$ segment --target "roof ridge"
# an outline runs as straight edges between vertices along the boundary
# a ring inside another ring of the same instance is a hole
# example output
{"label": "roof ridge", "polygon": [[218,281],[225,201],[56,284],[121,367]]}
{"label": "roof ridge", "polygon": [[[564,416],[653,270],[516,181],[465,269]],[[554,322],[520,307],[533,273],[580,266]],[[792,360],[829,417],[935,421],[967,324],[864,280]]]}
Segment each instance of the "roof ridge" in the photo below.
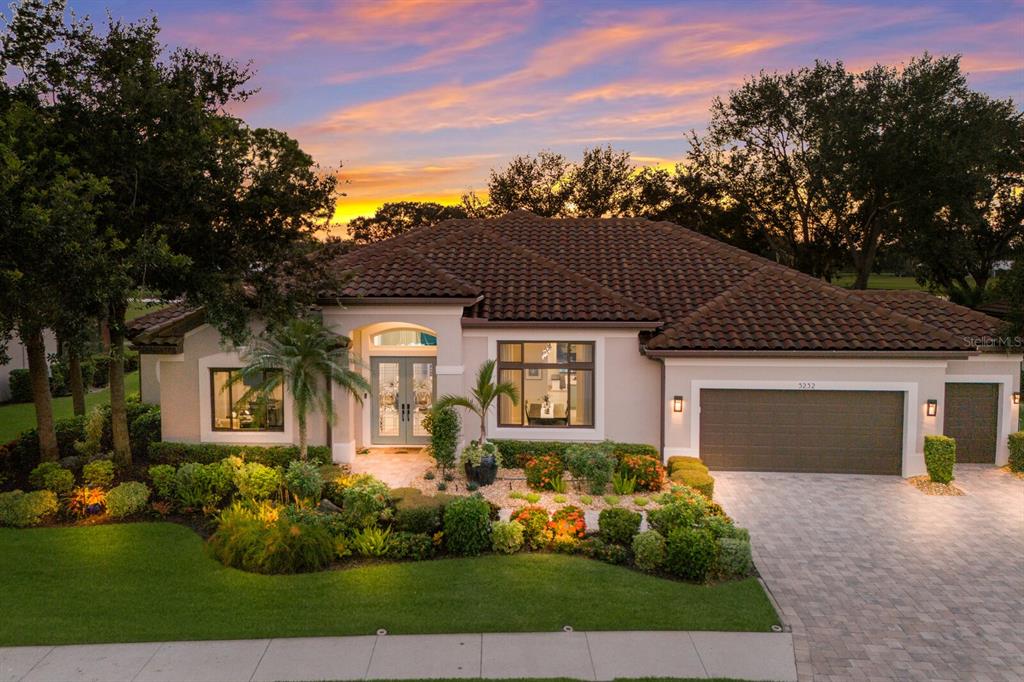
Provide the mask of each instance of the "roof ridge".
{"label": "roof ridge", "polygon": [[504,247],[513,250],[543,266],[549,268],[614,300],[630,308],[636,313],[643,314],[649,321],[663,321],[662,313],[646,306],[638,304],[612,289],[598,282],[540,254],[524,246],[511,241],[489,229],[484,225],[477,225],[478,230],[487,238],[498,243]]}

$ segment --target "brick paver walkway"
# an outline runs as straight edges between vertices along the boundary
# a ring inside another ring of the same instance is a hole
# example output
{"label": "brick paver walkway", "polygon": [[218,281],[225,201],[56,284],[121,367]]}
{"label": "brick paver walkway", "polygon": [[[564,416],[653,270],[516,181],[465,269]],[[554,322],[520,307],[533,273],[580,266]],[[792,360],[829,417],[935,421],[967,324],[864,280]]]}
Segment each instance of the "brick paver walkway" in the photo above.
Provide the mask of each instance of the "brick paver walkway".
{"label": "brick paver walkway", "polygon": [[1024,482],[987,465],[958,465],[956,484],[968,494],[962,497],[928,497],[898,477],[737,472],[716,472],[716,496],[732,516],[751,531],[756,564],[782,609],[783,620],[793,628],[799,680],[900,679],[941,680],[1024,680]]}
{"label": "brick paver walkway", "polygon": [[367,473],[373,475],[387,484],[390,488],[406,487],[422,477],[424,472],[435,462],[424,448],[409,446],[384,449],[377,449],[365,454],[357,454],[350,466],[352,473]]}

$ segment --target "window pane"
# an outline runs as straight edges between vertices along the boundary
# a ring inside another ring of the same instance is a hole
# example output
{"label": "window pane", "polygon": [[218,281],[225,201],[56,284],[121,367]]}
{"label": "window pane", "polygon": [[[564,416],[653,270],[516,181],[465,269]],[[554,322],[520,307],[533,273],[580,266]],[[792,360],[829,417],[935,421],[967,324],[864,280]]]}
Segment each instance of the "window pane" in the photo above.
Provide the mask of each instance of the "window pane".
{"label": "window pane", "polygon": [[501,370],[499,373],[499,382],[509,382],[516,386],[520,393],[520,403],[516,405],[506,396],[502,395],[499,399],[499,424],[512,425],[522,425],[522,370]]}
{"label": "window pane", "polygon": [[230,372],[226,371],[213,371],[212,376],[212,403],[214,419],[214,429],[231,429],[232,425],[230,404],[231,404],[230,388],[228,387]]}
{"label": "window pane", "polygon": [[570,371],[569,380],[569,387],[571,394],[570,402],[571,408],[569,415],[569,424],[575,426],[591,426],[593,422],[593,407],[592,403],[593,389],[593,371],[589,370]]}
{"label": "window pane", "polygon": [[513,362],[517,363],[522,362],[522,344],[516,343],[499,343],[499,360],[502,362]]}
{"label": "window pane", "polygon": [[523,401],[527,424],[533,426],[566,426],[568,422],[568,374],[567,370],[551,369],[526,369],[524,378]]}
{"label": "window pane", "polygon": [[269,392],[267,406],[267,415],[266,422],[267,428],[273,428],[280,429],[284,427],[283,409],[284,401],[284,390],[281,372],[272,373],[268,371],[268,375],[275,373],[278,377],[277,385]]}
{"label": "window pane", "polygon": [[586,343],[568,343],[559,345],[564,347],[565,359],[560,361],[572,363],[588,363],[593,362],[593,348],[592,344]]}
{"label": "window pane", "polygon": [[390,346],[416,347],[437,346],[437,340],[435,335],[422,331],[411,329],[395,329],[376,334],[371,337],[371,343],[375,346]]}
{"label": "window pane", "polygon": [[552,342],[534,342],[523,344],[524,363],[554,363],[558,362],[558,357],[557,348],[559,344]]}

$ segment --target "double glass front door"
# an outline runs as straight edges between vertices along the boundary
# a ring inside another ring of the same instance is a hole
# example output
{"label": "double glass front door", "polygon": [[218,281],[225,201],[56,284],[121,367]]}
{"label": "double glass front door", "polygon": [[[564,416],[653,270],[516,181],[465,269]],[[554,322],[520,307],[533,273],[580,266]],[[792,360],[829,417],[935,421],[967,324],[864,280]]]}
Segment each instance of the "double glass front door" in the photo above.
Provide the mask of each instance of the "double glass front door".
{"label": "double glass front door", "polygon": [[371,362],[373,395],[371,420],[372,442],[378,444],[424,444],[429,442],[429,434],[423,426],[422,422],[432,408],[436,393],[435,370],[435,357],[374,357]]}

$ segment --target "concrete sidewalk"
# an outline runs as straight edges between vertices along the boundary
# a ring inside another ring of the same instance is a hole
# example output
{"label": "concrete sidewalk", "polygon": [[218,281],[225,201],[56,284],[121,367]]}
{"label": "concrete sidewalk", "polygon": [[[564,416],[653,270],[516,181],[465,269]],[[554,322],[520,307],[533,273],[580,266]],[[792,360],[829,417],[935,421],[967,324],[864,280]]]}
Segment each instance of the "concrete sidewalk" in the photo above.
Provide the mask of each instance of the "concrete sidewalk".
{"label": "concrete sidewalk", "polygon": [[567,677],[588,680],[609,680],[619,677],[735,678],[740,679],[790,681],[797,680],[792,639],[788,633],[658,632],[595,632],[331,637],[0,648],[0,682],[116,682],[222,682],[445,678]]}

